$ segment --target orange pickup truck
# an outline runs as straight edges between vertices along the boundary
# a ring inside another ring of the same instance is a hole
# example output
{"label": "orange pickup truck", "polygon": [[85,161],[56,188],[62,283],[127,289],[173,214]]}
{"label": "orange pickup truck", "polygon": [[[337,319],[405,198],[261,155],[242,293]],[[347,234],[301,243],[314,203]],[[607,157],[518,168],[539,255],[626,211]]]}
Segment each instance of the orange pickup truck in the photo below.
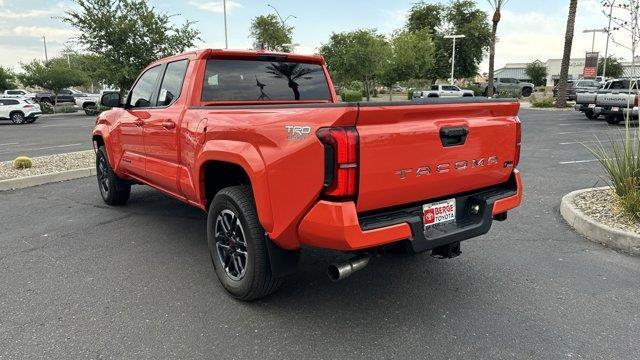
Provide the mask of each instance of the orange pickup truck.
{"label": "orange pickup truck", "polygon": [[413,252],[431,251],[434,256],[448,258],[460,255],[460,242],[489,232],[493,220],[506,220],[508,211],[520,205],[522,194],[521,180],[517,167],[520,155],[519,104],[514,100],[473,98],[435,99],[381,103],[340,103],[322,57],[280,53],[207,49],[162,59],[146,67],[124,100],[116,92],[103,95],[102,104],[113,109],[98,116],[93,134],[99,191],[106,204],[121,205],[127,202],[133,184],[145,184],[208,213],[207,233],[210,255],[218,278],[230,295],[243,300],[257,299],[276,291],[283,278],[297,269],[300,249],[306,246],[353,253],[353,260],[329,265],[328,274],[337,281],[366,266],[372,257],[391,249]]}

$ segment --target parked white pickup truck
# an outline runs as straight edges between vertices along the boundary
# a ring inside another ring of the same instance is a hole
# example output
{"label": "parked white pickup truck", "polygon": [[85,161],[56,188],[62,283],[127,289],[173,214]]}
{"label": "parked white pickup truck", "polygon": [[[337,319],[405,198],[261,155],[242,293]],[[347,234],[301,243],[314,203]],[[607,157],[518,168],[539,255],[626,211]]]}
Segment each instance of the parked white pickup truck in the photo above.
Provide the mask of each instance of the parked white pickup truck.
{"label": "parked white pickup truck", "polygon": [[623,120],[625,114],[628,110],[638,106],[638,82],[631,84],[630,79],[616,79],[608,81],[600,91],[592,92],[578,93],[576,101],[575,109],[584,112],[589,119],[595,119],[600,116],[604,116],[606,120],[609,124],[617,124]]}
{"label": "parked white pickup truck", "polygon": [[474,92],[470,90],[465,90],[461,89],[457,86],[453,85],[432,85],[429,91],[418,91],[414,92],[414,98],[427,98],[450,97],[474,97]]}

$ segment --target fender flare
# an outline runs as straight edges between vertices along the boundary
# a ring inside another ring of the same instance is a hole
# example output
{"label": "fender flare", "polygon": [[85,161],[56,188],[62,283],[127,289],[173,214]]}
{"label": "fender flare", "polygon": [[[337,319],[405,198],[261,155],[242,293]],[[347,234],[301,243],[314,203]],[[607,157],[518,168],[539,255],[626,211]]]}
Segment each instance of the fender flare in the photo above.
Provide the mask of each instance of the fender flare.
{"label": "fender flare", "polygon": [[198,199],[205,205],[205,200],[204,167],[207,162],[214,161],[226,162],[240,166],[248,176],[250,180],[258,217],[259,221],[265,230],[269,233],[273,231],[274,222],[268,181],[265,163],[259,151],[251,144],[243,141],[229,140],[208,140],[200,150],[196,158],[193,170],[193,178],[196,183],[195,190]]}

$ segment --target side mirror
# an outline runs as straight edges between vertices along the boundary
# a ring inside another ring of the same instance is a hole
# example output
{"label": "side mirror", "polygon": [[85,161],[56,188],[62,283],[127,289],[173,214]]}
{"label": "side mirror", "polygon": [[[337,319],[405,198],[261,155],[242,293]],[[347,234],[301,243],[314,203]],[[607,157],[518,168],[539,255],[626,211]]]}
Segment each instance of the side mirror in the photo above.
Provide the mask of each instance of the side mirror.
{"label": "side mirror", "polygon": [[120,94],[116,92],[112,92],[114,93],[108,93],[104,94],[101,98],[101,105],[109,108],[122,107]]}

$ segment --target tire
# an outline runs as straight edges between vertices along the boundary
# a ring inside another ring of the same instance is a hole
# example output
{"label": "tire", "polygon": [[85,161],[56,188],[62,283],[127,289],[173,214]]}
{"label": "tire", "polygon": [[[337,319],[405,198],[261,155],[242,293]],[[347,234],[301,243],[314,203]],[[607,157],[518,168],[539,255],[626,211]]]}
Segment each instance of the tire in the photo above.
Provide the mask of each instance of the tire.
{"label": "tire", "polygon": [[623,119],[622,116],[612,115],[610,115],[606,117],[606,122],[611,125],[616,125],[620,123]]}
{"label": "tire", "polygon": [[26,119],[23,113],[18,111],[18,112],[11,113],[10,118],[13,123],[19,125],[24,124],[26,121]]}
{"label": "tire", "polygon": [[272,275],[267,246],[265,232],[258,220],[251,188],[247,186],[234,186],[225,188],[216,194],[209,208],[207,223],[207,237],[210,254],[216,273],[221,284],[230,295],[239,300],[250,301],[262,298],[276,291],[283,281]]}
{"label": "tire", "polygon": [[125,180],[118,177],[114,172],[109,163],[104,146],[100,146],[96,154],[96,172],[99,190],[104,202],[110,205],[115,206],[125,204],[128,200],[130,196],[131,184]]}
{"label": "tire", "polygon": [[591,120],[596,120],[599,116],[599,114],[597,114],[592,110],[588,109],[590,110],[586,110],[584,113],[587,118]]}
{"label": "tire", "polygon": [[531,88],[526,87],[522,89],[522,96],[527,97],[531,96],[532,92],[533,92]]}

